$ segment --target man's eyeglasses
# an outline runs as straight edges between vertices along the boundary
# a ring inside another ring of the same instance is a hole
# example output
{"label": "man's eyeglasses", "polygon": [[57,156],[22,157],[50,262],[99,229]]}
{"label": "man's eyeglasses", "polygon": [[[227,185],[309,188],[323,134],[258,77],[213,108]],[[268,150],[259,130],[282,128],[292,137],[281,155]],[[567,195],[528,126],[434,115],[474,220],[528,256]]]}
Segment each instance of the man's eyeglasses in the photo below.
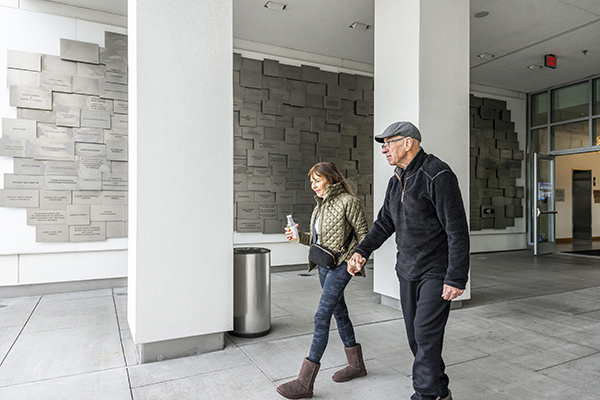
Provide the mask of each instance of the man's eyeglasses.
{"label": "man's eyeglasses", "polygon": [[392,140],[386,142],[381,145],[382,149],[389,149],[389,144],[393,142],[400,141],[406,139],[406,137],[401,137],[403,138],[400,138]]}

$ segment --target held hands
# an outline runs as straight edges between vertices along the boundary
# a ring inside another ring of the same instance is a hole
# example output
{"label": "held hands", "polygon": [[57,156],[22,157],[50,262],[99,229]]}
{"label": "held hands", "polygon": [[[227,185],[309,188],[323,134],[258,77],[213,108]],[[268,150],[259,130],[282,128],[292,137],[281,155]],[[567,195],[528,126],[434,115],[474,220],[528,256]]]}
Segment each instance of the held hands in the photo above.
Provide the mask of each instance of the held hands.
{"label": "held hands", "polygon": [[353,277],[357,273],[361,271],[367,260],[367,259],[357,253],[354,253],[350,260],[348,261],[347,266],[347,270]]}
{"label": "held hands", "polygon": [[443,287],[443,291],[442,296],[444,300],[450,301],[458,297],[464,293],[464,290],[455,288],[451,286],[444,284]]}
{"label": "held hands", "polygon": [[[288,241],[292,241],[292,234],[293,236],[291,229],[289,227],[285,227],[285,232],[286,238]],[[296,228],[300,227],[298,226],[300,225],[296,224]]]}

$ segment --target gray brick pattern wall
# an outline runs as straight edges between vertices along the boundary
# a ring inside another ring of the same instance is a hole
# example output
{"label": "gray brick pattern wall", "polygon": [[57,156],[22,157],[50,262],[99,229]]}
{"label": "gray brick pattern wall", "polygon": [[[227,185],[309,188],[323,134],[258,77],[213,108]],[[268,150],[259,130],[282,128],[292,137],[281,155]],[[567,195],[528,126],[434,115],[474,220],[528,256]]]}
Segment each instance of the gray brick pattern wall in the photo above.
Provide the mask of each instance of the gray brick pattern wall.
{"label": "gray brick pattern wall", "polygon": [[235,213],[234,230],[241,232],[283,233],[287,215],[291,213],[302,230],[308,231],[311,212],[315,204],[307,173],[314,164],[323,161],[332,161],[345,176],[355,194],[361,200],[369,222],[373,221],[373,78],[361,75],[329,72],[309,65],[295,66],[283,64],[275,60],[254,60],[234,53],[233,83],[234,89],[233,121],[234,125],[234,189]]}

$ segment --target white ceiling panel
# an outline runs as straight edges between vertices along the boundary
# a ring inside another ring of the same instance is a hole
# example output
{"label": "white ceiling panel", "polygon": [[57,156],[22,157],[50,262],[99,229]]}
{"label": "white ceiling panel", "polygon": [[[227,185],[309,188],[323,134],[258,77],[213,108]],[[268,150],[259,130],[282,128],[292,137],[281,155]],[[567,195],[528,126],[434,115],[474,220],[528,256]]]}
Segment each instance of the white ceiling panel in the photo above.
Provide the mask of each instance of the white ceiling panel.
{"label": "white ceiling panel", "polygon": [[[516,53],[471,69],[471,82],[479,84],[513,90],[527,93],[570,82],[594,75],[600,74],[600,64],[598,63],[600,51],[600,41],[593,38],[600,38],[600,22],[579,30],[575,35],[564,35],[551,41],[541,43]],[[544,54],[553,54],[557,56],[557,69],[544,68],[530,71],[527,66],[532,64],[543,65],[544,61]],[[583,50],[588,50],[587,54],[583,54]]]}
{"label": "white ceiling panel", "polygon": [[481,18],[471,17],[470,25],[471,31],[471,67],[486,62],[476,56],[483,53],[495,54],[496,58],[545,40],[549,38],[595,20],[599,17],[591,13],[555,0],[471,0],[471,15],[484,10],[490,13],[487,17]]}
{"label": "white ceiling panel", "polygon": [[348,27],[354,22],[360,22],[373,26],[374,15],[373,0],[276,0],[287,5],[286,9],[281,12],[271,10],[264,7],[266,0],[234,0],[234,37],[276,46],[373,64],[374,37],[372,28],[365,31],[357,31]]}

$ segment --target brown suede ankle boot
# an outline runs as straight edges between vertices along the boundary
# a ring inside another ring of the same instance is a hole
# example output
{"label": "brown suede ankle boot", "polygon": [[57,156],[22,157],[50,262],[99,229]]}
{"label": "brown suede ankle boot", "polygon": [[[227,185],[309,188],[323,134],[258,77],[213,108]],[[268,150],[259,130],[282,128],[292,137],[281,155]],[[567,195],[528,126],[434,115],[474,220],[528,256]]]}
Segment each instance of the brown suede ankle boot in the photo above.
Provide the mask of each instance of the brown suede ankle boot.
{"label": "brown suede ankle boot", "polygon": [[281,395],[289,399],[293,399],[312,398],[313,394],[313,385],[320,367],[320,364],[314,363],[305,358],[297,379],[291,381],[283,384],[277,387],[277,392]]}
{"label": "brown suede ankle boot", "polygon": [[346,382],[359,377],[363,377],[367,375],[366,368],[364,364],[361,345],[357,344],[356,346],[348,348],[344,348],[349,365],[346,367],[336,372],[332,377],[335,382]]}

